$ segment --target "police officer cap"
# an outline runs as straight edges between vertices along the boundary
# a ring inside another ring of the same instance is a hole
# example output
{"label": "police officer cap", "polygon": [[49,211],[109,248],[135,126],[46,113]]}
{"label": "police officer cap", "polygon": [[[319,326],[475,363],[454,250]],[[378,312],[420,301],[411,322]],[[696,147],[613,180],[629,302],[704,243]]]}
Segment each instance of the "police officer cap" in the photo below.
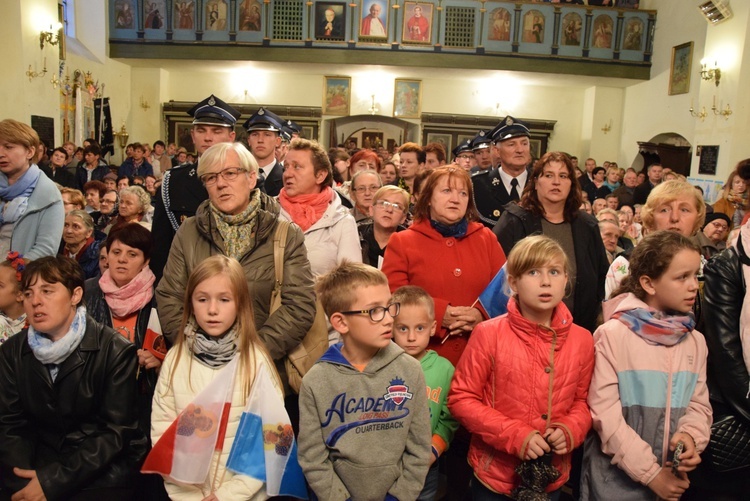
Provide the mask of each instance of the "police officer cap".
{"label": "police officer cap", "polygon": [[284,125],[279,132],[280,138],[281,136],[282,141],[286,142],[290,142],[292,137],[293,131],[293,130],[289,128]]}
{"label": "police officer cap", "polygon": [[500,122],[489,134],[493,142],[501,142],[512,138],[524,136],[526,137],[530,137],[530,133],[528,127],[523,123],[509,115],[502,120]]}
{"label": "police officer cap", "polygon": [[262,107],[252,115],[244,124],[245,129],[249,132],[254,131],[271,131],[279,133],[281,132],[284,122],[279,116],[268,110]]}
{"label": "police officer cap", "polygon": [[461,154],[467,152],[472,152],[472,139],[467,139],[460,142],[456,147],[452,149],[452,153],[455,159]]}
{"label": "police officer cap", "polygon": [[471,141],[471,150],[476,150],[488,148],[491,146],[492,142],[491,138],[489,136],[486,131],[481,130]]}
{"label": "police officer cap", "polygon": [[212,95],[192,107],[187,113],[194,118],[192,124],[195,125],[211,125],[227,127],[233,127],[241,115],[241,113],[220,99]]}
{"label": "police officer cap", "polygon": [[294,133],[300,135],[302,131],[302,129],[300,125],[295,122],[291,120],[287,120],[284,124],[286,128],[290,130]]}

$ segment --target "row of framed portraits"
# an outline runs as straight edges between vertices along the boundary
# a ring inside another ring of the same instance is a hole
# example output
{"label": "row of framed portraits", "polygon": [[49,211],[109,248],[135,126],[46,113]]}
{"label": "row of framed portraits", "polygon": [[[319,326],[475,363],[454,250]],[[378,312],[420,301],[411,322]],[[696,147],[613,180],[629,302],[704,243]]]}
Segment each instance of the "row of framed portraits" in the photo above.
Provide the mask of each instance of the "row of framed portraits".
{"label": "row of framed portraits", "polygon": [[[340,116],[346,116],[350,115],[351,97],[351,78],[343,76],[326,76],[325,81],[322,111],[323,115]],[[420,118],[422,95],[421,97],[422,84],[421,80],[403,79],[395,79],[394,92],[393,116],[399,118]]]}
{"label": "row of framed portraits", "polygon": [[[171,30],[186,30],[225,31],[229,30],[229,18],[230,0],[206,0],[202,6],[204,11],[201,16],[197,16],[200,5],[194,0],[176,0],[172,2]],[[434,4],[429,2],[405,1],[403,8],[403,24],[402,39],[404,43],[430,44],[432,39]],[[315,34],[316,39],[344,40],[347,23],[347,2],[337,2],[315,2],[314,12]],[[375,40],[387,40],[389,31],[389,15],[388,0],[360,0],[360,11],[362,15],[359,24],[359,36]],[[262,13],[262,0],[238,0],[237,27],[238,31],[262,31],[263,18]],[[145,0],[143,7],[143,28],[151,30],[160,30],[167,29],[166,0]],[[136,30],[138,12],[135,0],[114,0],[114,28],[124,30]]]}

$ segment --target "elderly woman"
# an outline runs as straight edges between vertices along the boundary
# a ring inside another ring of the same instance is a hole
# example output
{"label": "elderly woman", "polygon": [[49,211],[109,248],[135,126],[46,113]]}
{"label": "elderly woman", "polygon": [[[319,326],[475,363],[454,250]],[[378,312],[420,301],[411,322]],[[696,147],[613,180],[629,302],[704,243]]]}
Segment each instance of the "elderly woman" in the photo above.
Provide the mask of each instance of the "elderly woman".
{"label": "elderly woman", "polygon": [[[218,254],[223,254],[238,260],[244,268],[253,303],[256,327],[261,338],[282,372],[282,381],[286,382],[283,370],[283,357],[298,345],[312,325],[316,311],[313,281],[302,232],[291,224],[284,245],[282,305],[270,315],[271,296],[274,286],[274,238],[280,212],[279,203],[256,188],[258,164],[247,148],[238,143],[219,143],[207,149],[201,157],[197,173],[208,191],[209,198],[200,205],[194,217],[187,219],[176,233],[163,274],[156,290],[159,317],[164,334],[171,340],[175,339],[182,316],[183,303],[187,280],[194,268],[205,258]],[[290,161],[291,150],[285,161],[286,168],[297,163]]]}
{"label": "elderly woman", "polygon": [[100,201],[100,209],[101,215],[98,222],[95,225],[97,229],[101,230],[109,225],[112,220],[119,214],[119,195],[116,189],[109,189],[102,197]]}
{"label": "elderly woman", "polygon": [[424,288],[435,300],[435,317],[438,328],[436,334],[430,339],[429,348],[436,351],[455,365],[463,352],[471,332],[476,324],[484,319],[484,313],[475,306],[477,299],[505,262],[505,255],[491,231],[478,222],[478,215],[473,200],[473,190],[469,174],[463,169],[452,165],[434,169],[424,183],[414,214],[414,222],[409,229],[392,235],[386,249],[382,270],[387,276],[392,291],[403,285],[416,285]]}
{"label": "elderly woman", "polygon": [[352,178],[350,194],[354,206],[350,211],[358,224],[371,222],[371,208],[373,204],[375,193],[381,188],[383,184],[378,173],[372,170],[357,171]]}
{"label": "elderly woman", "polygon": [[313,275],[318,276],[326,273],[345,260],[361,262],[361,252],[355,219],[342,204],[338,195],[332,188],[332,168],[326,153],[318,143],[303,139],[294,139],[291,144],[284,165],[283,181],[284,185],[279,194],[279,202],[281,206],[281,217],[295,223],[303,231],[307,253]]}
{"label": "elderly woman", "polygon": [[750,188],[739,174],[739,170],[744,167],[750,168],[750,159],[745,159],[739,163],[729,177],[723,188],[720,198],[713,205],[713,211],[725,214],[730,218],[733,227],[739,227],[742,222],[745,215],[750,207]]}
{"label": "elderly woman", "polygon": [[81,268],[72,260],[63,256],[40,258],[27,265],[21,284],[24,295],[24,305],[30,325],[28,329],[8,339],[0,350],[0,416],[0,497],[7,499],[85,499],[130,500],[136,498],[132,487],[140,462],[146,451],[146,438],[139,429],[136,410],[136,348],[121,336],[88,316],[82,303],[84,280]]}
{"label": "elderly woman", "polygon": [[406,220],[410,197],[406,191],[395,186],[388,185],[378,189],[374,195],[372,204],[369,210],[372,217],[371,222],[364,224],[358,224],[358,229],[362,251],[363,262],[379,269],[381,268],[388,242],[393,234],[406,229],[403,225]]}
{"label": "elderly woman", "polygon": [[[84,210],[72,210],[66,214],[64,223],[62,243],[58,254],[74,259],[83,268],[85,279],[93,278],[99,274],[98,262],[101,240],[94,237],[95,230],[93,218]],[[100,233],[101,238],[105,236]]]}
{"label": "elderly woman", "polygon": [[138,223],[150,230],[151,228],[151,218],[149,214],[152,209],[150,195],[142,188],[138,186],[130,186],[119,191],[119,212],[117,218],[111,221],[109,226],[110,230],[115,227],[132,222]]}
{"label": "elderly woman", "polygon": [[29,126],[11,119],[0,120],[0,255],[5,256],[10,251],[20,252],[26,259],[32,260],[44,256],[54,256],[58,250],[64,221],[64,211],[60,193],[53,182],[33,163],[40,141],[36,132]]}
{"label": "elderly woman", "polygon": [[701,231],[696,234],[696,239],[700,246],[703,257],[708,260],[726,248],[726,241],[732,226],[730,218],[725,214],[718,212],[706,214],[705,223]]}
{"label": "elderly woman", "polygon": [[[706,215],[706,206],[700,193],[691,185],[685,181],[673,180],[660,183],[649,194],[646,204],[641,208],[641,214],[644,236],[653,231],[666,230],[675,231],[687,237],[694,237],[697,241],[696,234],[702,226]],[[629,261],[627,255],[621,255],[616,258],[610,266],[606,276],[605,289],[606,299],[617,288],[629,269]]]}
{"label": "elderly woman", "polygon": [[563,152],[548,152],[535,164],[519,204],[507,206],[493,230],[507,254],[517,242],[527,236],[540,233],[551,237],[560,244],[568,257],[571,267],[570,293],[563,300],[573,315],[574,322],[592,332],[595,330],[601,302],[604,297],[604,280],[609,264],[596,219],[580,210],[581,202],[581,193],[570,157]]}

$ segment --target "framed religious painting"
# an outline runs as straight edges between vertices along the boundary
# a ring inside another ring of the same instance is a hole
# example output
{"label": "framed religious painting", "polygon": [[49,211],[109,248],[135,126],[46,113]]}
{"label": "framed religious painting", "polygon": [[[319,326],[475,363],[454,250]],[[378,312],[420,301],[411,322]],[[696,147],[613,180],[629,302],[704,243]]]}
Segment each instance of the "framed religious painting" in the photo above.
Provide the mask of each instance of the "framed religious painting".
{"label": "framed religious painting", "polygon": [[403,118],[419,118],[421,110],[421,80],[400,79],[396,79],[394,91],[394,117]]}
{"label": "framed religious painting", "polygon": [[402,43],[413,44],[430,44],[432,39],[432,22],[434,5],[430,3],[413,2],[405,1],[403,9],[404,16],[403,18]]}
{"label": "framed religious painting", "polygon": [[692,41],[673,47],[672,52],[672,56],[670,68],[670,74],[668,94],[673,95],[685,94],[689,92],[692,62],[693,43]]}
{"label": "framed religious painting", "polygon": [[362,16],[359,25],[359,37],[371,39],[379,39],[383,41],[387,40],[388,34],[388,2],[385,0],[362,0],[360,3],[360,11]]}
{"label": "framed religious painting", "polygon": [[325,78],[322,115],[348,116],[350,111],[351,89],[351,77],[326,76]]}

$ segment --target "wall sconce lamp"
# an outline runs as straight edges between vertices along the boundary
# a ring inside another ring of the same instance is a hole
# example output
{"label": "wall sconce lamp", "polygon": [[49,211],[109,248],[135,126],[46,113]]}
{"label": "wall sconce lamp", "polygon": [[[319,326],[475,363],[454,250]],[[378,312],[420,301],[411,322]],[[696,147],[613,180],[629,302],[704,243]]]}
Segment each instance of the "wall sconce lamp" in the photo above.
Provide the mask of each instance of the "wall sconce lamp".
{"label": "wall sconce lamp", "polygon": [[610,119],[608,123],[605,123],[601,129],[606,135],[610,130],[611,132],[612,124],[612,120]]}
{"label": "wall sconce lamp", "polygon": [[371,106],[368,111],[372,115],[374,115],[379,112],[379,110],[376,106],[375,101],[375,94],[371,95]]}
{"label": "wall sconce lamp", "polygon": [[145,101],[142,95],[140,98],[140,107],[145,110],[143,111],[148,111],[149,108],[150,110],[150,105],[146,99]]}
{"label": "wall sconce lamp", "polygon": [[712,108],[711,108],[715,116],[723,116],[728,121],[729,117],[733,112],[728,103],[724,109],[722,109],[719,107],[717,108],[715,95],[714,98]]}
{"label": "wall sconce lamp", "polygon": [[721,77],[721,71],[718,66],[717,62],[714,62],[714,68],[708,68],[707,64],[703,63],[701,66],[700,74],[702,79],[707,81],[714,80],[717,87],[719,85]]}
{"label": "wall sconce lamp", "polygon": [[60,31],[62,28],[62,24],[58,22],[50,25],[49,31],[40,31],[40,49],[43,49],[45,44],[46,43],[50,45],[57,45],[59,42]]}
{"label": "wall sconce lamp", "polygon": [[701,108],[701,112],[696,112],[694,108],[692,100],[691,99],[691,104],[689,110],[690,114],[692,117],[700,119],[702,121],[704,121],[707,115],[707,110],[706,112],[705,106]]}
{"label": "wall sconce lamp", "polygon": [[34,78],[43,77],[45,76],[47,72],[46,65],[46,56],[44,59],[44,64],[43,69],[41,72],[33,71],[30,63],[28,70],[25,73],[28,78],[30,83]]}

